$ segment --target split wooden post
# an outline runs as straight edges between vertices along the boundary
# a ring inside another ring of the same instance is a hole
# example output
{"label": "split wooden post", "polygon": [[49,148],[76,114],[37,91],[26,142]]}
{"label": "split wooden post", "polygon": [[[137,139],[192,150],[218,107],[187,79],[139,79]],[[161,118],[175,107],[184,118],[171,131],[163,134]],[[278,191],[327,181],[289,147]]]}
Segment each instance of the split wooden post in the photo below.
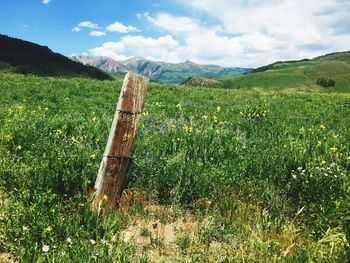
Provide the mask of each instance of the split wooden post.
{"label": "split wooden post", "polygon": [[132,147],[136,133],[137,124],[140,118],[145,96],[147,91],[148,83],[149,79],[140,75],[129,72],[125,77],[116,110],[105,151],[101,162],[95,186],[94,200],[92,204],[93,208],[98,209],[104,198],[110,208],[115,206],[125,187],[126,175],[131,158]]}

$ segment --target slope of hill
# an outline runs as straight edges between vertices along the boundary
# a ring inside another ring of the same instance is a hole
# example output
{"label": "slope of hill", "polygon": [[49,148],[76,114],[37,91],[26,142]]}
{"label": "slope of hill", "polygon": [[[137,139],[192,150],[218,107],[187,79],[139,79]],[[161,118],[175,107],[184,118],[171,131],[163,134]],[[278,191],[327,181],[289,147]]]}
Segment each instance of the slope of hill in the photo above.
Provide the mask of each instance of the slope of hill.
{"label": "slope of hill", "polygon": [[84,76],[101,80],[109,80],[113,78],[107,74],[91,66],[86,66],[73,61],[66,57],[58,53],[55,53],[45,46],[41,46],[31,42],[9,37],[4,35],[0,35],[0,70],[10,71],[14,71],[18,73],[39,75],[42,76]]}
{"label": "slope of hill", "polygon": [[350,52],[340,52],[326,55],[312,59],[305,59],[298,61],[292,61],[278,62],[258,68],[254,71],[255,73],[243,76],[222,78],[219,80],[225,88],[269,88],[276,89],[285,88],[289,89],[314,90],[324,89],[316,84],[317,79],[323,78],[335,80],[335,87],[327,88],[325,89],[342,92],[350,92]]}
{"label": "slope of hill", "polygon": [[214,79],[202,77],[189,77],[186,81],[182,82],[181,85],[190,86],[194,86],[211,87],[219,87],[223,84],[222,83]]}
{"label": "slope of hill", "polygon": [[154,80],[169,83],[180,83],[192,76],[197,76],[214,78],[218,78],[228,76],[235,76],[250,73],[254,70],[250,68],[226,68],[215,65],[201,65],[188,61],[181,63],[168,63],[150,60],[138,57],[123,61],[117,61],[110,58],[104,57],[78,56],[72,56],[71,59],[82,63],[90,65],[115,74],[125,74],[126,71],[132,71],[136,73],[144,75]]}

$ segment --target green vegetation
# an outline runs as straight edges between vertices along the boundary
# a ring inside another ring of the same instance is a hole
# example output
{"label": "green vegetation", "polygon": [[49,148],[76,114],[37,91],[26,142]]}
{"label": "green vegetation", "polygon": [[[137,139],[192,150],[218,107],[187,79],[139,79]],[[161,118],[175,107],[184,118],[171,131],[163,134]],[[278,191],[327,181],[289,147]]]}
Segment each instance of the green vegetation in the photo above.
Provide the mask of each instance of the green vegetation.
{"label": "green vegetation", "polygon": [[[253,85],[252,78],[267,86],[272,83],[272,90],[254,89],[216,89],[183,87],[151,83],[139,128],[129,173],[128,190],[121,201],[119,210],[95,213],[90,210],[90,196],[109,131],[122,81],[102,81],[80,78],[72,79],[35,77],[9,73],[0,73],[0,178],[0,251],[16,255],[24,262],[293,262],[347,262],[350,258],[350,173],[350,95],[345,93],[305,92],[273,89],[288,82],[299,82],[299,76],[292,77],[284,72],[295,72],[295,68],[283,66],[280,70],[263,72],[235,79]],[[343,91],[340,76],[331,76],[336,82],[335,90]],[[270,74],[289,76],[283,80],[261,78]],[[304,71],[309,72],[316,69],[305,66]]]}
{"label": "green vegetation", "polygon": [[75,62],[60,54],[52,52],[48,47],[41,46],[30,42],[6,36],[0,34],[0,71],[9,71],[24,74],[32,74],[42,76],[53,76],[76,77],[87,77],[102,80],[110,80],[114,79],[110,75],[91,66],[86,66],[80,63]]}
{"label": "green vegetation", "polygon": [[350,52],[342,52],[327,55],[310,60],[293,61],[283,62],[277,62],[273,64],[256,69],[255,73],[236,77],[228,77],[220,79],[222,83],[222,87],[229,88],[252,88],[275,89],[284,89],[289,88],[295,90],[318,90],[323,89],[316,83],[318,79],[334,80],[335,86],[330,90],[337,92],[350,92]]}

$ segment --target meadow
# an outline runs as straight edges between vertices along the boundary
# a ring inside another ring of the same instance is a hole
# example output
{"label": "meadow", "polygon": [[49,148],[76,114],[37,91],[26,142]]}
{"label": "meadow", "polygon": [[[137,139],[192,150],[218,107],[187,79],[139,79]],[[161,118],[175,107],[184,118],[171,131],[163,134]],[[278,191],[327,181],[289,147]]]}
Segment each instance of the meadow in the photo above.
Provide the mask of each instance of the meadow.
{"label": "meadow", "polygon": [[27,76],[10,73],[0,73],[0,247],[1,257],[23,262],[345,262],[350,260],[350,94],[321,89],[313,92],[271,88],[249,89],[196,88],[151,83],[139,126],[133,153],[133,162],[128,173],[128,185],[118,210],[94,213],[90,208],[91,195],[123,80],[102,81],[80,78],[73,79]]}

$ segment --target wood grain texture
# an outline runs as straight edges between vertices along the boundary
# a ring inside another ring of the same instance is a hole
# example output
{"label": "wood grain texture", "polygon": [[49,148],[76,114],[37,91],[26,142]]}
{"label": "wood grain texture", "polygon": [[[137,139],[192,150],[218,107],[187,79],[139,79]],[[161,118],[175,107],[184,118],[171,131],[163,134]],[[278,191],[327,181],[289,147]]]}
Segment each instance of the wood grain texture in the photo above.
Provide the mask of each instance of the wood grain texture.
{"label": "wood grain texture", "polygon": [[123,191],[125,185],[127,169],[131,160],[131,156],[133,144],[136,133],[137,124],[140,118],[140,114],[143,106],[149,80],[143,76],[132,73],[128,73],[125,77],[122,89],[119,98],[115,114],[109,136],[103,158],[102,159],[95,185],[95,192],[92,207],[97,210],[105,196],[108,198],[107,202],[109,207],[114,207]]}

